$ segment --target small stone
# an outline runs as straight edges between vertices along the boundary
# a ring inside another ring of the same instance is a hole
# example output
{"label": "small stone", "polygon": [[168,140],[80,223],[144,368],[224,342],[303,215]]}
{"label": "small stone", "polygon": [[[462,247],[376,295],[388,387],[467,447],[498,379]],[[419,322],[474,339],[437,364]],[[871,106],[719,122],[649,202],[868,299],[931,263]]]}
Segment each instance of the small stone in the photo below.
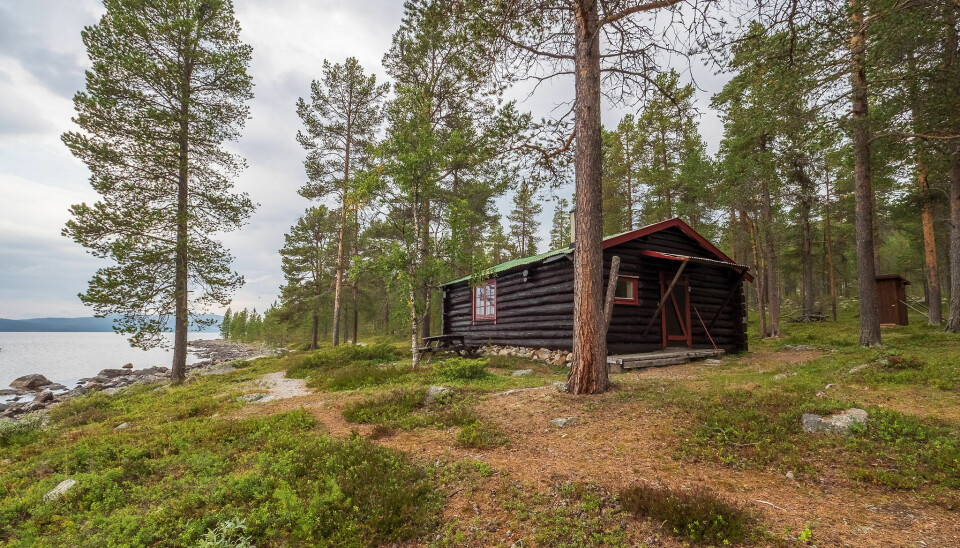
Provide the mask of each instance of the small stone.
{"label": "small stone", "polygon": [[104,369],[99,372],[97,376],[100,377],[104,377],[110,379],[123,376],[129,373],[122,369]]}
{"label": "small stone", "polygon": [[787,375],[782,373],[780,374],[778,374],[773,377],[774,380],[782,380],[787,378]]}
{"label": "small stone", "polygon": [[826,391],[828,390],[834,386],[834,384],[830,383],[824,387],[824,389],[816,393],[816,397],[820,398],[824,398],[826,395]]}
{"label": "small stone", "polygon": [[573,358],[573,354],[571,353],[567,353],[565,360],[567,363],[572,362]]}
{"label": "small stone", "polygon": [[787,479],[794,479],[794,474],[792,471],[788,471],[785,475]]}
{"label": "small stone", "polygon": [[708,359],[704,362],[709,365],[717,365],[722,364],[722,361],[718,359]]}
{"label": "small stone", "polygon": [[264,401],[270,394],[264,393],[251,393],[249,394],[244,394],[238,397],[237,400],[238,401],[249,403]]}
{"label": "small stone", "polygon": [[862,364],[852,368],[849,370],[849,374],[853,374],[858,372],[869,367],[871,365],[869,364]]}
{"label": "small stone", "polygon": [[785,345],[780,348],[781,351],[808,352],[811,351],[816,351],[817,347],[810,345]]}
{"label": "small stone", "polygon": [[522,370],[517,370],[513,372],[511,376],[522,376],[529,375],[533,373],[533,369],[520,369]]}
{"label": "small stone", "polygon": [[52,381],[48,380],[45,376],[38,374],[32,374],[19,377],[10,383],[11,388],[23,390],[37,390],[45,386],[52,384]]}
{"label": "small stone", "polygon": [[563,428],[578,421],[578,417],[563,417],[559,418],[551,419],[550,423],[559,428]]}
{"label": "small stone", "polygon": [[119,431],[125,430],[129,428],[130,428],[130,424],[126,422],[124,422],[114,428],[114,430]]}
{"label": "small stone", "polygon": [[122,369],[133,369],[134,365],[131,363],[127,363],[122,366]]}
{"label": "small stone", "polygon": [[72,479],[66,479],[57,485],[55,488],[44,495],[44,500],[49,502],[57,499],[68,492],[78,483]]}
{"label": "small stone", "polygon": [[557,381],[556,380],[553,384],[554,389],[559,392],[567,392],[568,388],[568,386],[567,382]]}
{"label": "small stone", "polygon": [[424,402],[426,404],[432,404],[438,397],[442,397],[450,392],[449,388],[444,386],[434,385],[430,386],[425,397]]}

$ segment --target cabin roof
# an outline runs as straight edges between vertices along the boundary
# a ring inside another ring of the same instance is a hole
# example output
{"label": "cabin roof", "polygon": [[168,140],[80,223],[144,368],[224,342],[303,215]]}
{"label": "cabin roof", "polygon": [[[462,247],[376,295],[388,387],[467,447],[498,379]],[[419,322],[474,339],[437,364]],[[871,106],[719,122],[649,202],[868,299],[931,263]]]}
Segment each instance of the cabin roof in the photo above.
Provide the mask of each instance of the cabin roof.
{"label": "cabin roof", "polygon": [[[603,238],[603,248],[605,249],[670,228],[676,227],[694,240],[709,253],[715,256],[718,262],[728,263],[732,266],[741,268],[746,272],[746,267],[742,265],[737,265],[734,261],[699,234],[691,227],[678,218],[674,218],[645,226],[635,230],[609,236]],[[568,246],[533,256],[515,259],[485,269],[478,273],[480,278],[485,278],[498,274],[516,270],[523,266],[545,262],[552,258],[560,259],[565,256],[569,259],[573,249],[573,243]],[[446,286],[470,280],[474,275],[468,275],[440,285]],[[746,275],[752,282],[752,276]]]}

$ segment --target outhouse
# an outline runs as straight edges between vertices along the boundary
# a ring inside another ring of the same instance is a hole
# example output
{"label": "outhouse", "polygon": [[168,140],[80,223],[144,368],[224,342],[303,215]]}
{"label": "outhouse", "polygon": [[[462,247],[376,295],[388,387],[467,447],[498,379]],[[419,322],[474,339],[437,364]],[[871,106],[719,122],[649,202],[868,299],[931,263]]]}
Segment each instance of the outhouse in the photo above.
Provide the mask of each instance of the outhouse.
{"label": "outhouse", "polygon": [[878,300],[878,312],[880,324],[888,326],[908,326],[908,320],[905,287],[911,283],[901,276],[895,275],[885,275],[876,277]]}

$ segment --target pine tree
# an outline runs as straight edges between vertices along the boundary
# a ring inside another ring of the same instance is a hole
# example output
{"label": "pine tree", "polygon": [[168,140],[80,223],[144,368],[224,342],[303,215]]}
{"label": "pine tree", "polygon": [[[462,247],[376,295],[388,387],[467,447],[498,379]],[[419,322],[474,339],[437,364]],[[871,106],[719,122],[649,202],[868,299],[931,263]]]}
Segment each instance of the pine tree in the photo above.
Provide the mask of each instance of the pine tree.
{"label": "pine tree", "polygon": [[552,249],[559,249],[565,247],[571,243],[570,236],[570,206],[567,198],[559,198],[555,207],[550,235],[551,239],[550,245]]}
{"label": "pine tree", "polygon": [[220,328],[221,334],[221,338],[224,340],[229,340],[230,338],[229,329],[230,331],[231,317],[232,313],[230,308],[228,307],[225,313],[224,313]]}
{"label": "pine tree", "polygon": [[538,200],[539,189],[537,184],[529,179],[524,178],[514,196],[513,201],[514,206],[508,217],[511,223],[510,228],[511,237],[520,257],[524,257],[537,254],[537,250],[539,223],[537,217],[542,211],[542,206]]}
{"label": "pine tree", "polygon": [[351,57],[343,64],[334,64],[324,60],[322,79],[311,82],[311,95],[309,101],[300,98],[297,102],[297,112],[304,124],[306,131],[298,131],[297,140],[308,153],[304,163],[309,181],[299,192],[306,198],[318,199],[333,195],[337,198],[340,214],[333,314],[333,346],[339,345],[342,293],[346,265],[348,216],[357,184],[355,173],[362,164],[376,132],[382,121],[382,103],[389,89],[387,84],[377,85],[375,75],[366,75],[356,59]]}
{"label": "pine tree", "polygon": [[285,236],[285,243],[280,252],[282,259],[281,267],[287,283],[282,289],[283,301],[288,310],[306,314],[311,320],[311,349],[317,348],[318,342],[319,316],[323,297],[326,295],[331,277],[330,266],[336,262],[336,254],[331,252],[331,244],[337,241],[337,226],[340,215],[324,206],[308,208]]}
{"label": "pine tree", "polygon": [[142,0],[104,0],[105,13],[98,24],[85,28],[82,35],[92,67],[86,74],[86,90],[75,95],[76,123],[83,132],[66,132],[62,138],[73,154],[86,164],[91,173],[90,183],[100,195],[98,203],[73,205],[64,234],[115,265],[99,269],[80,298],[100,315],[119,315],[115,331],[130,335],[131,345],[147,348],[163,344],[168,317],[175,317],[172,381],[179,384],[185,377],[187,331],[191,316],[214,304],[227,305],[230,293],[243,283],[243,278],[229,269],[232,258],[212,234],[239,228],[255,207],[246,195],[232,193],[232,181],[245,162],[221,146],[224,141],[236,140],[249,112],[245,102],[253,96],[248,67],[252,49],[241,42],[231,0],[171,0],[159,3]]}

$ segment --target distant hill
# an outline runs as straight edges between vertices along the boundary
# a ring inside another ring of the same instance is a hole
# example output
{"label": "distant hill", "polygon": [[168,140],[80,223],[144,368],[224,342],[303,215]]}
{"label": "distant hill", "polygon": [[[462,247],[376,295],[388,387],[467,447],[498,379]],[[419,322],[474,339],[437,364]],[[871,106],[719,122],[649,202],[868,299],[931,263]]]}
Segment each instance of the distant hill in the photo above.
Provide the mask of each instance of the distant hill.
{"label": "distant hill", "polygon": [[[39,318],[19,320],[6,319],[0,318],[0,332],[112,332],[113,319],[109,317],[104,318],[88,317],[80,317],[78,318]],[[215,315],[203,315],[204,319],[215,319],[217,323],[212,326],[204,328],[191,327],[190,332],[219,332],[219,324],[223,316]],[[173,324],[172,319],[169,325],[172,331]]]}

